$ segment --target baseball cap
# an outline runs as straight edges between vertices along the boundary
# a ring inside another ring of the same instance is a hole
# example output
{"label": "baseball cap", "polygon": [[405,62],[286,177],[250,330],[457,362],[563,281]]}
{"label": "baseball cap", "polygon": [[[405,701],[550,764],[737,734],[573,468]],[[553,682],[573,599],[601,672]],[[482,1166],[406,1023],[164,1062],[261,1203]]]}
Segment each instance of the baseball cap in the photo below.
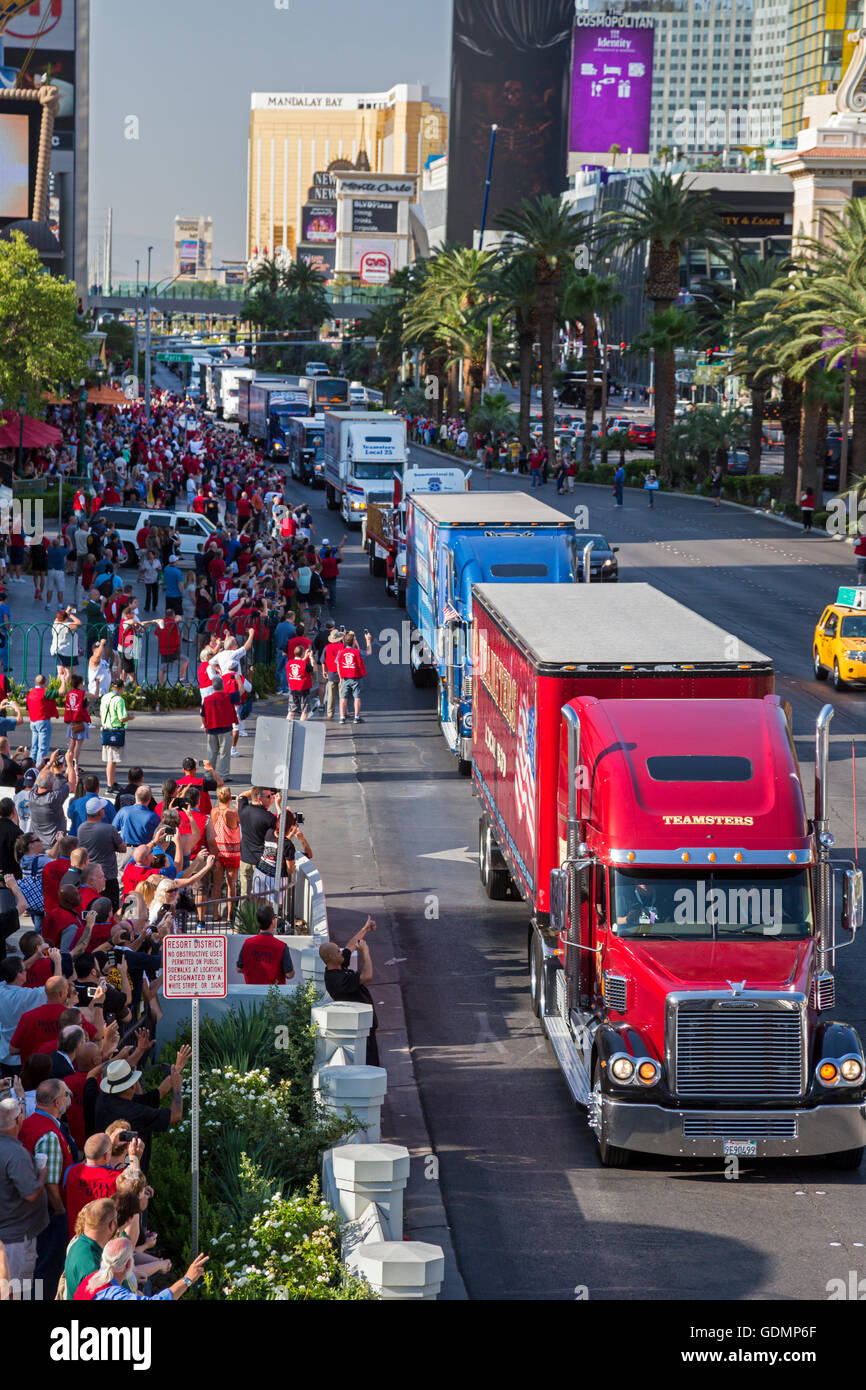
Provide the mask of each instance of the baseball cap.
{"label": "baseball cap", "polygon": [[36,780],[38,774],[36,768],[29,768],[24,774],[22,780],[23,786],[28,787],[32,787]]}
{"label": "baseball cap", "polygon": [[88,799],[85,804],[85,811],[88,816],[97,814],[108,806],[108,802],[104,799],[97,796],[93,796]]}

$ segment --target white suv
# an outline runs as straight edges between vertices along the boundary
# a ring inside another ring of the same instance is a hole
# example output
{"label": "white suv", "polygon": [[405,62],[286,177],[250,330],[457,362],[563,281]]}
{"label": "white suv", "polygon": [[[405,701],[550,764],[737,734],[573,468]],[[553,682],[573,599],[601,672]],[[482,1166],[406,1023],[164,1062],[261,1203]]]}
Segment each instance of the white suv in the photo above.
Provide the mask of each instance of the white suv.
{"label": "white suv", "polygon": [[199,544],[205,544],[217,529],[205,516],[187,511],[170,511],[149,509],[133,506],[109,505],[100,509],[100,515],[107,524],[112,524],[127,550],[127,564],[138,564],[137,534],[145,523],[154,529],[175,527],[178,533],[181,564],[193,565]]}

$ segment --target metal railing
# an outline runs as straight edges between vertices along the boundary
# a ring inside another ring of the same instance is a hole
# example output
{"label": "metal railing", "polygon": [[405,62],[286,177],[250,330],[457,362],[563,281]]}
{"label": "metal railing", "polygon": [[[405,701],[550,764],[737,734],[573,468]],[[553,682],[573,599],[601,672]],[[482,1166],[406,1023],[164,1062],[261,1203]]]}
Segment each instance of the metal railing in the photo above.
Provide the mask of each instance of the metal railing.
{"label": "metal railing", "polygon": [[280,921],[279,934],[296,935],[308,934],[304,921],[295,921],[296,881],[284,879],[281,885],[272,890],[243,893],[229,895],[225,891],[218,897],[200,899],[193,908],[186,896],[195,896],[195,889],[186,890],[183,896],[184,905],[175,910],[175,921],[181,934],[220,934],[240,932],[251,935],[256,933],[255,914],[259,906],[270,905],[274,907]]}
{"label": "metal railing", "polygon": [[[208,640],[206,620],[183,620],[178,624],[180,631],[180,649],[175,657],[165,658],[159,653],[157,628],[145,627],[135,640],[132,657],[134,678],[137,685],[195,685],[199,653]],[[35,675],[41,673],[49,677],[58,674],[58,657],[51,653],[52,623],[14,623],[0,631],[0,667],[16,684],[30,685]],[[75,670],[87,677],[87,661],[97,641],[108,635],[112,645],[112,666],[120,669],[119,654],[116,649],[119,626],[104,624],[97,628],[77,630],[79,651],[75,658]],[[273,634],[269,633],[266,637],[254,641],[245,661],[246,670],[257,664],[275,665],[276,651]]]}

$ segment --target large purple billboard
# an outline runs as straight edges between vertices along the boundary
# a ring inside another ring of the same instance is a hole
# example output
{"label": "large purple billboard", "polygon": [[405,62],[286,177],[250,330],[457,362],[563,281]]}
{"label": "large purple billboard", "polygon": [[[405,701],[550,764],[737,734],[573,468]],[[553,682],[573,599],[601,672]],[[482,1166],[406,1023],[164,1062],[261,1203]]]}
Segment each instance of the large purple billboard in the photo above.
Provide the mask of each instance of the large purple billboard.
{"label": "large purple billboard", "polygon": [[608,153],[613,145],[640,155],[649,152],[654,42],[654,29],[650,27],[613,28],[608,23],[575,28],[574,35],[570,136],[570,151],[585,153]]}

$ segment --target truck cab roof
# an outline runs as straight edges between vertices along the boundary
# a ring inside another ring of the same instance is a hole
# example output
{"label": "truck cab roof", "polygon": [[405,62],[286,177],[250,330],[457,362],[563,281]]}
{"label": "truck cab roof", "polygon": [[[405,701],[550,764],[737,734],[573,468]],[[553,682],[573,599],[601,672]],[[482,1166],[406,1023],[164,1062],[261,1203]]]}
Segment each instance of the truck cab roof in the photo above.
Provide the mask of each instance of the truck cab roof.
{"label": "truck cab roof", "polygon": [[[587,820],[593,847],[620,864],[663,863],[692,869],[709,863],[748,868],[772,862],[792,866],[810,861],[808,820],[791,739],[779,697],[770,695],[755,700],[601,700],[585,695],[570,702],[581,723],[581,764],[592,770],[589,787],[581,792],[581,816]],[[568,798],[564,773],[560,770],[559,809],[564,818]],[[604,807],[604,827],[593,820]]]}

